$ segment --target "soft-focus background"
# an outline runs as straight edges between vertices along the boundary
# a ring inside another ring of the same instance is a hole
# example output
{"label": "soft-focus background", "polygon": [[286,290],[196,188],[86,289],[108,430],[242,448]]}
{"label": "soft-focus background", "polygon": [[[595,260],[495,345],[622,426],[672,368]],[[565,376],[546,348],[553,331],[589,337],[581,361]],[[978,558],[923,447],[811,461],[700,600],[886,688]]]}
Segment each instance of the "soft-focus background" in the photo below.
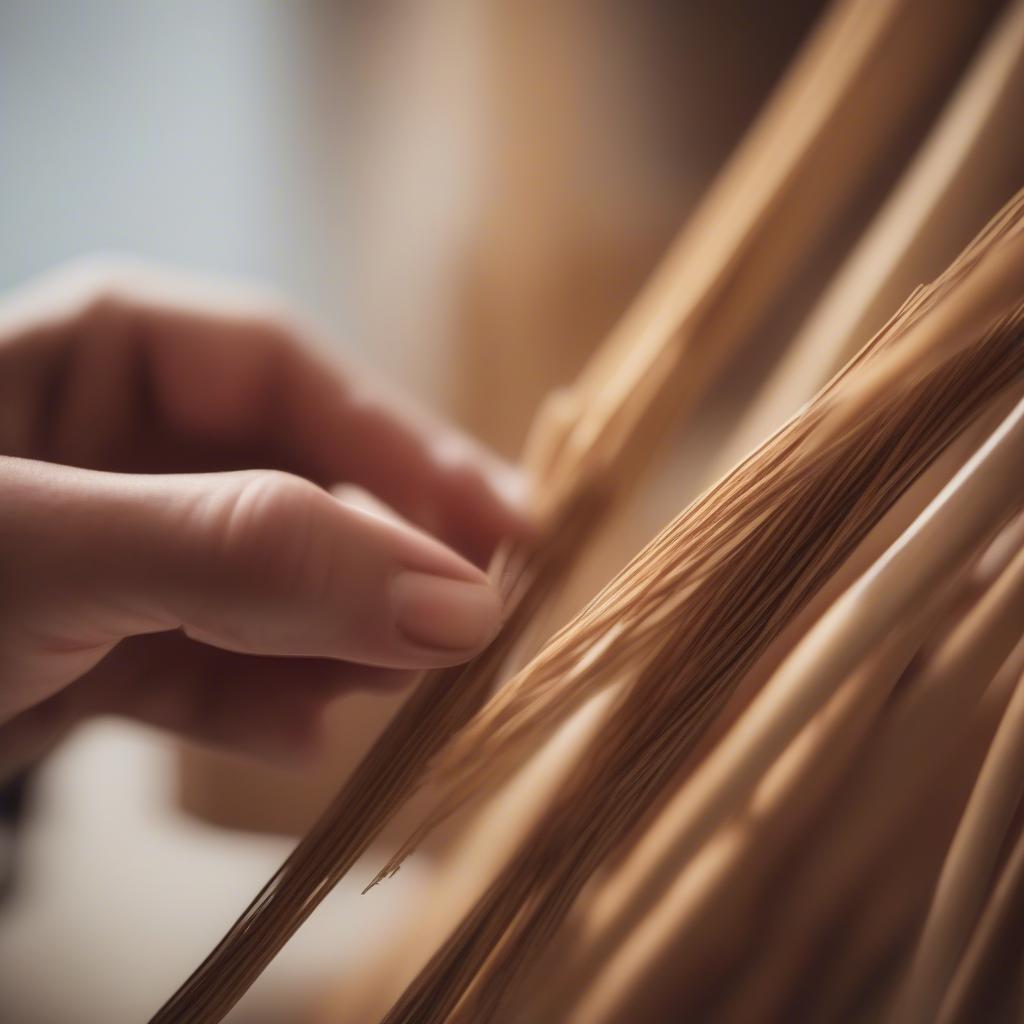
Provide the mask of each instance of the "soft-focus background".
{"label": "soft-focus background", "polygon": [[[340,349],[379,368],[512,454],[539,398],[551,385],[568,379],[621,311],[754,111],[819,4],[805,0],[769,17],[751,3],[504,3],[499,0],[392,0],[376,4],[255,0],[1,0],[0,5],[0,291],[73,257],[98,251],[128,253],[201,271],[262,279],[320,318]],[[194,750],[135,727],[106,721],[82,728],[31,775],[20,827],[5,834],[4,867],[15,872],[0,907],[0,1020],[28,1024],[118,1024],[144,1020],[208,950],[287,852],[293,833],[313,814],[394,704],[361,697],[338,706],[336,758],[305,778],[287,777]],[[369,864],[335,894],[232,1016],[237,1023],[294,1024],[311,1021],[329,990],[373,959],[430,883],[430,851],[385,887],[358,898]],[[593,582],[606,577],[677,505],[687,490],[685,444],[679,443],[679,471],[653,490],[609,553],[593,562]]]}

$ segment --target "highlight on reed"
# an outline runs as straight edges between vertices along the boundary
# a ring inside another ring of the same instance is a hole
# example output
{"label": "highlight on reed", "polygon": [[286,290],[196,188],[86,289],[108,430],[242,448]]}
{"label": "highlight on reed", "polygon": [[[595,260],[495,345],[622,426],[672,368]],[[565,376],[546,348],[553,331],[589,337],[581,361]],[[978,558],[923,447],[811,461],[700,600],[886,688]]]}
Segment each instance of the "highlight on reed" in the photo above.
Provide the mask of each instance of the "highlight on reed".
{"label": "highlight on reed", "polygon": [[[541,538],[499,550],[491,570],[508,600],[508,622],[493,645],[468,666],[428,674],[337,797],[212,953],[153,1019],[154,1024],[220,1021],[411,794],[430,782],[438,796],[421,824],[369,885],[385,881],[431,830],[458,812],[471,819],[397,960],[402,967],[380,984],[374,1018],[396,1023],[838,1020],[1001,1020],[1016,1005],[1024,874],[1024,685],[1024,191],[985,222],[978,209],[998,209],[971,172],[999,137],[1024,114],[1024,2],[1009,3],[992,26],[914,159],[804,322],[756,403],[734,426],[739,458],[535,653],[527,632],[610,515],[617,495],[637,485],[669,429],[687,419],[733,359],[757,344],[759,327],[777,295],[793,284],[945,67],[950,47],[980,15],[971,5],[903,0],[839,0],[825,18],[635,304],[572,388],[554,395],[539,413],[523,459],[535,479]],[[938,277],[906,294],[949,218],[978,233]]]}

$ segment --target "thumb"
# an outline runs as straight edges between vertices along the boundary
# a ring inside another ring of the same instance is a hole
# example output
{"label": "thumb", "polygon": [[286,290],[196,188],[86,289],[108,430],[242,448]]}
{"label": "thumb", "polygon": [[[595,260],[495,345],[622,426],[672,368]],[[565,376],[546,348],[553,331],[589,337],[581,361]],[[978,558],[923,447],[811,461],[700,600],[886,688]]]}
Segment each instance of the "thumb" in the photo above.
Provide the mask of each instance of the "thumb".
{"label": "thumb", "polygon": [[[4,506],[0,515],[0,557],[20,584],[15,619],[43,650],[81,656],[94,648],[93,661],[127,635],[181,628],[191,637],[222,648],[248,653],[336,658],[392,668],[423,668],[459,663],[484,646],[499,629],[500,599],[484,573],[438,542],[409,526],[347,505],[300,478],[264,471],[180,476],[135,476],[92,472],[7,458],[0,461]],[[3,628],[3,643],[10,644],[19,631]],[[5,613],[0,592],[0,627]]]}

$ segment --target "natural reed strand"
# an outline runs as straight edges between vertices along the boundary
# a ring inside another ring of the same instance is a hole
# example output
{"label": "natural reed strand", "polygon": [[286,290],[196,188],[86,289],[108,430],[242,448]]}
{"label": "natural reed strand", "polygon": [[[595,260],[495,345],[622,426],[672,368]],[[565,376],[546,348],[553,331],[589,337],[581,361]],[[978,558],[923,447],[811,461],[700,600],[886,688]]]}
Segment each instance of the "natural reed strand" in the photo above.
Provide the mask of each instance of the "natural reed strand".
{"label": "natural reed strand", "polygon": [[[528,841],[387,1019],[396,1022],[446,1021],[460,1003],[457,1020],[492,1020],[532,961],[542,952],[584,883],[637,825],[678,772],[744,672],[927,465],[985,405],[1024,372],[1024,348],[1019,314],[1004,316],[990,329],[988,323],[1003,307],[982,303],[971,347],[955,355],[908,390],[895,377],[872,374],[871,356],[908,334],[917,343],[923,326],[950,306],[949,291],[981,268],[980,280],[987,284],[994,253],[1014,246],[1019,235],[1019,200],[932,289],[922,293],[850,370],[865,373],[875,400],[868,413],[822,447],[814,437],[845,385],[842,378],[771,441],[677,520],[482,712],[479,727],[466,730],[441,770],[455,782],[441,815],[459,806],[483,784],[499,779],[526,736],[553,725],[596,686],[628,674],[630,681],[593,748]],[[937,346],[948,345],[946,336],[932,332]]]}

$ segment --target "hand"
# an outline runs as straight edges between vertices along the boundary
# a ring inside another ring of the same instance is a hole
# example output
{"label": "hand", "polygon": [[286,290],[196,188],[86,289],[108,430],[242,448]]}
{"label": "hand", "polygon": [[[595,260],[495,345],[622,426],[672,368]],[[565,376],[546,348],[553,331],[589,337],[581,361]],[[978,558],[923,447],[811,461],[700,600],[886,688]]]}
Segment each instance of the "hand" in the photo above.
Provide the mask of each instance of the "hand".
{"label": "hand", "polygon": [[[458,663],[485,646],[500,625],[500,599],[480,568],[501,536],[527,529],[514,497],[516,477],[490,454],[317,353],[311,331],[269,299],[210,287],[134,268],[111,272],[84,267],[57,275],[0,306],[0,724],[0,764],[22,761],[85,714],[119,712],[214,743],[253,753],[292,756],[314,749],[324,704],[347,687],[389,685],[410,670]],[[325,489],[342,482],[364,488],[393,511],[378,515]]]}

